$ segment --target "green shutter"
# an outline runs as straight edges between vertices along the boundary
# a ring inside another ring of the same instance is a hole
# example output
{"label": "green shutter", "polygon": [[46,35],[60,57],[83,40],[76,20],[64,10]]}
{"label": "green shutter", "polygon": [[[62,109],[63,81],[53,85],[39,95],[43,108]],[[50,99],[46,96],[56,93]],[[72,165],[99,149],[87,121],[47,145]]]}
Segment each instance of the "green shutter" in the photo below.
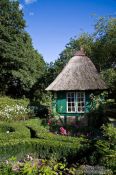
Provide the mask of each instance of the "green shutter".
{"label": "green shutter", "polygon": [[66,107],[66,92],[58,92],[57,95],[57,102],[56,109],[58,113],[66,113],[67,112]]}
{"label": "green shutter", "polygon": [[[66,92],[57,92],[56,108],[56,111],[61,114],[67,113],[67,103]],[[90,93],[89,92],[85,92],[85,112],[90,112]],[[72,114],[68,113],[68,115],[76,115],[76,113],[70,113]]]}

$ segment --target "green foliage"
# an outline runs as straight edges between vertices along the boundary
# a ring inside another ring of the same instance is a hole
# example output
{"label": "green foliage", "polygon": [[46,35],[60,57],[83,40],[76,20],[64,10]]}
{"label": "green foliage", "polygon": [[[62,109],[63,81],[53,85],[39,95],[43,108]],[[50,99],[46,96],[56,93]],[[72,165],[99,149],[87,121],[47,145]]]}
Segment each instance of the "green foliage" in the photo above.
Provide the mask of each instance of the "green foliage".
{"label": "green foliage", "polygon": [[106,116],[105,110],[106,106],[106,102],[105,97],[107,96],[107,92],[102,92],[104,93],[101,93],[98,95],[91,94],[90,97],[90,103],[89,108],[90,106],[90,112],[87,114],[88,118],[88,122],[89,126],[97,128],[99,128],[104,124],[108,122],[108,116]]}
{"label": "green foliage", "polygon": [[110,89],[115,90],[116,80],[116,70],[114,69],[108,69],[107,71],[103,72],[103,77],[107,83],[109,88],[112,88]]}
{"label": "green foliage", "polygon": [[28,99],[19,99],[21,100],[14,99],[7,97],[0,97],[0,120],[10,121],[15,120],[24,120],[29,118],[30,116],[31,118],[31,111],[28,107],[29,101]]}
{"label": "green foliage", "polygon": [[19,175],[19,174],[24,175],[39,175],[37,174],[44,175],[66,175],[64,174],[71,175],[79,175],[90,174],[91,171],[91,174],[98,174],[113,175],[113,172],[110,170],[103,167],[98,166],[94,167],[86,165],[82,165],[80,167],[78,163],[69,165],[67,162],[57,162],[56,160],[50,159],[51,160],[33,158],[32,156],[28,155],[22,160],[24,161],[18,162],[19,161],[8,160],[7,163],[5,162],[1,164],[0,165],[1,170],[0,171],[1,175],[3,175],[2,173],[6,171],[7,172],[11,175],[11,174],[14,175],[14,174]]}
{"label": "green foliage", "polygon": [[110,144],[113,144],[115,147],[116,143],[116,128],[114,127],[110,124],[106,125],[104,125],[102,126],[103,132],[104,137],[109,140]]}
{"label": "green foliage", "polygon": [[30,153],[35,155],[41,158],[49,158],[54,155],[58,160],[62,159],[63,157],[68,159],[66,160],[68,161],[72,161],[77,157],[81,159],[83,154],[85,154],[86,149],[87,151],[88,146],[86,143],[82,142],[79,143],[79,139],[78,138],[78,142],[74,143],[60,141],[56,141],[42,138],[40,139],[31,139],[17,140],[19,139],[13,140],[9,140],[9,142],[0,143],[0,154],[1,158],[5,159],[15,155],[18,157],[24,156],[25,154]]}
{"label": "green foliage", "polygon": [[80,141],[88,143],[87,142],[87,140],[85,138],[81,137],[78,138],[69,136],[66,137],[66,136],[57,135],[52,133],[48,132],[48,130],[42,126],[41,125],[41,121],[37,119],[35,120],[36,119],[32,120],[34,119],[25,121],[25,125],[31,128],[35,131],[36,131],[36,134],[38,138],[43,139],[55,141],[61,141],[69,143],[79,143]]}
{"label": "green foliage", "polygon": [[84,34],[80,35],[80,37],[76,39],[74,38],[73,40],[71,37],[71,39],[67,45],[66,46],[64,50],[60,53],[60,58],[59,56],[58,60],[55,61],[54,65],[50,67],[50,70],[54,68],[55,73],[54,73],[53,75],[52,73],[53,77],[54,75],[55,74],[55,77],[57,75],[60,73],[63,68],[67,63],[71,57],[73,57],[76,51],[80,49],[81,45],[85,50],[87,55],[90,56],[91,56],[91,50],[93,46],[93,37],[86,33],[82,33]]}
{"label": "green foliage", "polygon": [[[77,169],[74,167],[67,169],[66,165],[61,163],[54,163],[53,160],[62,160],[66,159],[69,164],[78,160],[79,163],[89,163],[93,165],[98,164],[112,170],[115,173],[115,167],[116,153],[115,149],[116,141],[116,129],[110,125],[102,127],[102,131],[103,135],[102,138],[96,138],[90,142],[83,137],[73,137],[56,135],[48,132],[48,130],[41,125],[41,121],[37,119],[27,120],[27,121],[11,123],[1,122],[0,125],[0,156],[1,160],[9,159],[8,158],[15,155],[18,159],[23,158],[25,154],[29,154],[34,155],[42,159],[50,159],[50,156],[52,162],[48,164],[46,160],[42,162],[42,167],[36,161],[32,162],[24,162],[26,163],[19,168],[23,167],[21,172],[25,171],[25,174],[31,174],[41,173],[46,173],[61,172],[65,172],[69,171],[70,173],[75,174]],[[32,128],[36,133],[36,138],[30,138],[30,132],[28,128]],[[12,169],[7,167],[6,172]],[[15,164],[14,168],[21,165]],[[79,169],[79,173],[81,171],[83,169]],[[7,134],[6,131],[11,131]],[[36,166],[39,165],[39,168]]]}
{"label": "green foliage", "polygon": [[29,104],[29,99],[25,98],[26,99],[14,99],[7,96],[4,96],[0,97],[0,109],[1,109],[6,105],[12,105],[10,106],[14,105],[18,104],[16,105],[21,105],[27,107]]}
{"label": "green foliage", "polygon": [[2,7],[0,13],[1,18],[0,19],[0,34],[1,32],[0,39],[0,61],[1,59],[0,67],[0,80],[1,84],[0,86],[0,90],[2,94],[10,95],[14,97],[21,97],[24,95],[29,96],[29,92],[32,87],[40,76],[43,68],[44,68],[44,62],[42,56],[33,48],[32,43],[30,36],[26,33],[24,29],[26,25],[24,20],[23,17],[23,13],[19,8],[19,2],[17,1],[2,0],[1,2],[0,0],[0,6]]}
{"label": "green foliage", "polygon": [[[101,72],[101,75],[104,80],[107,84],[108,88],[113,92],[114,92],[115,95],[116,87],[116,69],[115,68],[111,68],[109,69],[108,69],[104,71]],[[116,100],[116,95],[114,97]]]}
{"label": "green foliage", "polygon": [[0,141],[1,143],[5,142],[9,143],[7,142],[11,140],[13,141],[14,138],[14,140],[16,139],[20,139],[18,140],[28,138],[30,137],[30,132],[23,124],[23,122],[11,122],[13,123],[5,122],[0,122]]}
{"label": "green foliage", "polygon": [[106,101],[105,100],[105,96],[108,95],[104,92],[98,95],[90,94],[90,100],[91,98],[90,104],[91,102],[90,106],[90,110],[93,111],[97,110],[102,111],[105,103]]}
{"label": "green foliage", "polygon": [[109,124],[110,125],[104,125],[102,126],[103,138],[96,141],[95,146],[96,154],[98,158],[98,162],[99,164],[107,167],[108,168],[112,169],[115,175],[115,170],[116,154],[116,128]]}
{"label": "green foliage", "polygon": [[[79,50],[81,46],[83,47],[85,51],[87,56],[89,56],[96,67],[100,72],[110,68],[114,68],[116,64],[116,53],[115,55],[116,46],[115,41],[116,43],[116,19],[112,17],[108,18],[102,17],[98,19],[94,27],[95,27],[95,29],[94,33],[90,35],[87,33],[82,33],[78,38],[74,38],[69,41],[65,48],[60,54],[59,58],[53,63],[51,63],[47,66],[46,71],[44,75],[45,87],[47,87],[56,77],[61,71],[67,63],[72,56],[74,56],[74,53],[78,50]],[[111,79],[110,82],[110,87],[115,86],[115,81],[113,78],[113,83]],[[110,71],[110,72],[114,78],[116,78],[115,77],[114,73]],[[109,86],[109,81],[106,80],[106,84],[107,83],[107,81]],[[108,75],[109,78],[107,79],[110,79],[110,75]]]}
{"label": "green foliage", "polygon": [[94,33],[95,41],[93,49],[93,60],[96,65],[98,65],[100,71],[109,68],[113,68],[111,67],[115,66],[116,55],[115,52],[116,47],[115,43],[116,39],[116,19],[112,17],[100,17],[95,25],[95,31]]}
{"label": "green foliage", "polygon": [[[86,149],[88,149],[89,145],[88,141],[86,139],[82,138],[62,137],[64,136],[55,135],[51,133],[47,133],[49,132],[43,127],[42,127],[40,122],[36,119],[32,120],[26,121],[25,122],[5,123],[1,123],[0,127],[2,132],[1,131],[0,138],[1,142],[0,143],[0,157],[4,159],[15,155],[20,157],[26,154],[27,153],[31,153],[36,155],[41,158],[48,158],[54,155],[57,159],[61,159],[65,157],[71,161],[74,158],[78,155],[78,156],[84,154]],[[32,128],[36,133],[36,138],[32,138],[30,137],[30,133],[28,128]],[[8,133],[9,128],[13,129],[13,131]],[[70,156],[73,157],[69,159]]]}

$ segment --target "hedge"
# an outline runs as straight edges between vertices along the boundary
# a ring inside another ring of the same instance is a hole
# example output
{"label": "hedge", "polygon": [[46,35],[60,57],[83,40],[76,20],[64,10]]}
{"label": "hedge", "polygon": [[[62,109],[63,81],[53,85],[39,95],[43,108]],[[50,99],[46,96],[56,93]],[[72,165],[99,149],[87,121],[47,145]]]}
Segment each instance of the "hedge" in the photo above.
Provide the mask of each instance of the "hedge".
{"label": "hedge", "polygon": [[64,158],[65,158],[68,160],[72,159],[72,160],[76,157],[81,157],[89,147],[88,143],[81,142],[79,143],[66,143],[59,141],[53,141],[41,139],[29,139],[21,140],[15,139],[17,140],[11,140],[6,143],[0,143],[0,159],[2,160],[10,158],[11,156],[15,156],[21,158],[22,156],[23,158],[25,154],[29,154],[30,153],[35,155],[39,157],[40,158],[50,158],[51,156],[55,156],[58,160]]}
{"label": "hedge", "polygon": [[[37,119],[33,119],[27,121],[7,123],[3,122],[0,122],[0,160],[10,158],[11,156],[22,157],[26,154],[32,153],[39,157],[40,158],[51,158],[49,157],[54,156],[58,159],[60,159],[64,157],[68,159],[74,159],[77,155],[81,157],[89,147],[89,143],[88,140],[82,137],[78,138],[73,137],[56,135],[48,132],[48,130],[42,126],[41,125],[41,121]],[[30,135],[30,131],[28,127],[33,129],[36,133],[38,138],[31,138]],[[6,133],[9,129],[13,130],[12,132]]]}
{"label": "hedge", "polygon": [[5,122],[0,122],[0,142],[8,142],[8,140],[19,139],[30,138],[30,132],[28,128],[23,125],[23,122],[11,122],[13,123]]}
{"label": "hedge", "polygon": [[37,137],[40,139],[44,139],[56,141],[61,141],[71,143],[75,143],[75,142],[77,143],[81,141],[86,140],[85,138],[81,137],[79,138],[68,136],[57,135],[49,132],[48,133],[47,129],[42,126],[41,125],[41,121],[37,119],[33,119],[25,121],[25,126],[32,128],[36,133]]}

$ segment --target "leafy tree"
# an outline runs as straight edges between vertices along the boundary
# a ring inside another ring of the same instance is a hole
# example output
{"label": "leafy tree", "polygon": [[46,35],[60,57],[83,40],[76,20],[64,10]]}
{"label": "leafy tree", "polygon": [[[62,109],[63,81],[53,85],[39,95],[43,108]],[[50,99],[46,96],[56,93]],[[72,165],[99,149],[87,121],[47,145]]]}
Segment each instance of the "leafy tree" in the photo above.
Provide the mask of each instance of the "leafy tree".
{"label": "leafy tree", "polygon": [[94,46],[93,51],[93,56],[92,56],[94,63],[98,65],[100,70],[100,71],[104,69],[115,67],[116,63],[116,51],[115,53],[116,47],[116,18],[109,18],[101,17],[97,22],[95,26],[94,38],[95,38]]}
{"label": "leafy tree", "polygon": [[102,75],[104,79],[107,83],[108,86],[111,90],[116,91],[116,69],[111,68],[109,69],[108,69],[104,71],[101,72],[101,76]]}
{"label": "leafy tree", "polygon": [[[72,56],[74,56],[74,53],[78,50],[79,50],[81,46],[83,47],[85,51],[87,56],[90,57],[93,62],[98,70],[98,71],[103,72],[102,75],[103,75],[105,80],[109,87],[113,87],[113,89],[115,85],[115,81],[114,79],[115,75],[115,71],[114,69],[116,65],[116,51],[115,53],[116,47],[116,18],[109,18],[101,17],[97,22],[95,25],[95,29],[94,33],[90,35],[86,33],[84,33],[78,38],[72,38],[66,46],[64,50],[60,53],[59,57],[52,66],[49,66],[49,68],[48,72],[51,72],[52,70],[52,77],[49,75],[47,80],[46,81],[51,83],[61,71],[63,68],[67,63]],[[108,77],[109,77],[107,80],[106,75],[107,74],[109,74]],[[114,80],[110,80],[110,75],[113,79]],[[113,71],[113,78],[112,75],[112,71]],[[108,70],[106,69],[111,69],[113,70]],[[110,82],[110,86],[109,84]]]}
{"label": "leafy tree", "polygon": [[116,102],[116,68],[110,68],[101,72],[101,75],[105,82],[106,82],[109,89],[109,95],[110,93],[109,97],[115,99]]}
{"label": "leafy tree", "polygon": [[95,64],[97,69],[100,71],[105,69],[114,67],[116,64],[116,52],[115,54],[116,46],[116,19],[112,17],[113,18],[106,18],[101,17],[97,22],[95,25],[95,31],[94,33],[90,35],[86,33],[84,33],[78,38],[71,39],[59,56],[59,58],[55,61],[54,66],[55,72],[56,70],[56,75],[58,74],[67,63],[77,50],[79,50],[81,46],[83,47],[88,57],[89,56],[92,60],[94,64]]}
{"label": "leafy tree", "polygon": [[42,71],[41,71],[44,65],[45,64],[41,55],[37,53],[37,51],[33,48],[31,39],[27,32],[26,33],[24,29],[26,25],[25,21],[23,18],[23,13],[19,8],[19,4],[17,1],[1,0],[0,3],[0,34],[1,32],[0,39],[0,80],[1,84],[0,87],[1,93],[5,93],[6,95],[10,95],[16,97],[20,97],[24,95],[28,96],[30,90],[36,81],[38,77],[40,77]]}
{"label": "leafy tree", "polygon": [[45,90],[50,83],[52,82],[56,75],[55,74],[54,64],[51,62],[50,64],[46,64],[42,72],[42,75],[39,77],[38,78],[36,82],[31,89],[30,94],[30,98],[33,100],[37,101],[39,98],[39,102],[42,101],[40,102],[45,103],[46,96],[48,99],[48,96],[50,96],[49,92],[45,91]]}
{"label": "leafy tree", "polygon": [[54,68],[57,76],[59,73],[67,63],[72,56],[74,56],[75,52],[81,48],[79,47],[83,47],[85,51],[88,56],[91,56],[91,50],[93,46],[93,37],[90,35],[86,33],[84,33],[77,39],[72,39],[72,37],[70,41],[66,46],[64,50],[63,50],[59,56],[58,60],[56,60],[54,64]]}

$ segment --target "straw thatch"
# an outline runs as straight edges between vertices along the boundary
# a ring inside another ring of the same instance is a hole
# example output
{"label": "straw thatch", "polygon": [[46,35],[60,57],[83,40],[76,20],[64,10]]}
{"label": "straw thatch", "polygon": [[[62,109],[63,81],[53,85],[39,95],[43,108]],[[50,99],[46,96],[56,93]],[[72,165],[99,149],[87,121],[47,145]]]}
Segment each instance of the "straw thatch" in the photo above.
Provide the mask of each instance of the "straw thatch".
{"label": "straw thatch", "polygon": [[100,76],[97,71],[93,63],[92,62],[85,54],[81,49],[80,51],[76,52],[75,56],[71,58],[67,65],[66,65],[62,71],[56,78],[46,89],[46,90],[55,91],[59,91],[76,90],[103,90],[107,89],[107,88],[104,81],[100,78]]}

